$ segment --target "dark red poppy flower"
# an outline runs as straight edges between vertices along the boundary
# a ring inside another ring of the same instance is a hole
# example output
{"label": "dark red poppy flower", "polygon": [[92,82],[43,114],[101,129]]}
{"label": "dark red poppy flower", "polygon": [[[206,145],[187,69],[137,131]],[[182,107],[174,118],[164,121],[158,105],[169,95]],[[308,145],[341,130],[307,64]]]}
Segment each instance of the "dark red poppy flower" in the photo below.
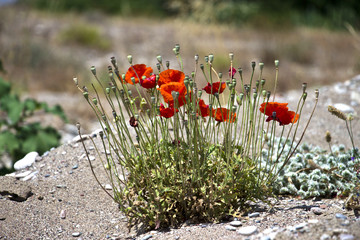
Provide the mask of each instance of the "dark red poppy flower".
{"label": "dark red poppy flower", "polygon": [[200,99],[198,103],[199,109],[198,113],[199,111],[199,113],[202,117],[206,117],[210,115],[210,110],[209,105],[206,105],[203,99]]}
{"label": "dark red poppy flower", "polygon": [[206,87],[205,87],[202,89],[206,91],[206,93],[211,94],[219,93],[220,95],[223,92],[226,86],[226,83],[225,82],[219,83],[221,82],[216,82],[212,84],[208,83]]}
{"label": "dark red poppy flower", "polygon": [[[269,117],[265,120],[268,122],[272,120],[278,121],[280,125],[287,125],[291,123],[296,123],[299,117],[299,114],[294,114],[296,113],[292,111],[288,111],[288,106],[287,108],[288,103],[269,102],[265,102],[261,104],[260,108],[260,112],[264,113],[264,114]],[[275,119],[273,113],[274,113],[275,111]]]}
{"label": "dark red poppy flower", "polygon": [[236,113],[230,113],[232,112],[228,109],[224,108],[216,108],[218,109],[213,109],[212,113],[212,117],[215,118],[216,121],[221,122],[229,122],[231,123],[235,122],[236,118]]}
{"label": "dark red poppy flower", "polygon": [[144,75],[146,78],[150,77],[150,75],[153,71],[154,70],[150,67],[148,67],[144,64],[137,64],[130,67],[125,75],[125,81],[128,83],[133,85],[134,84],[131,79],[132,79],[133,76],[135,79],[135,84],[139,82],[139,81]]}
{"label": "dark red poppy flower", "polygon": [[154,74],[149,77],[144,79],[141,78],[140,80],[140,84],[143,88],[150,89],[155,87],[156,85],[156,75]]}
{"label": "dark red poppy flower", "polygon": [[183,83],[184,81],[185,75],[183,72],[176,70],[171,69],[167,69],[159,74],[158,86],[160,87],[161,85],[166,84],[172,82],[178,82]]}
{"label": "dark red poppy flower", "polygon": [[183,106],[186,102],[185,98],[186,94],[186,88],[184,84],[185,83],[177,82],[172,82],[165,84],[161,85],[160,89],[159,89],[164,99],[164,101],[170,105],[172,105],[174,104],[174,100],[172,94],[174,91],[179,93],[178,103],[178,107],[179,107]]}
{"label": "dark red poppy flower", "polygon": [[162,117],[169,118],[175,115],[174,114],[175,109],[172,107],[164,108],[166,107],[162,104],[160,104],[160,116]]}
{"label": "dark red poppy flower", "polygon": [[230,68],[229,71],[229,77],[232,79],[236,73],[236,69],[234,68]]}

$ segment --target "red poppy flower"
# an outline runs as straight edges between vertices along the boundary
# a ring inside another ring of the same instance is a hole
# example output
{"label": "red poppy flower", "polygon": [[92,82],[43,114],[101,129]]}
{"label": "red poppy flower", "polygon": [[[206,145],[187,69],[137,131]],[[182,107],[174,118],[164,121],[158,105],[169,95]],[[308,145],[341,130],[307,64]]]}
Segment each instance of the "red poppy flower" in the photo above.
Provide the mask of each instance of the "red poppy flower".
{"label": "red poppy flower", "polygon": [[173,116],[174,116],[174,108],[172,107],[164,108],[166,107],[162,104],[160,104],[160,116],[162,117],[169,118]]}
{"label": "red poppy flower", "polygon": [[206,93],[211,94],[219,93],[220,95],[223,92],[226,86],[226,83],[225,82],[219,83],[221,82],[216,82],[212,84],[208,83],[206,87],[205,87],[202,89],[206,91]]}
{"label": "red poppy flower", "polygon": [[184,81],[185,75],[183,72],[176,70],[171,69],[167,69],[159,74],[158,86],[160,87],[161,85],[166,84],[172,82],[179,82],[183,83]]}
{"label": "red poppy flower", "polygon": [[200,99],[198,103],[199,109],[199,113],[200,113],[202,117],[206,117],[210,115],[210,110],[209,105],[206,105],[204,101],[205,100]]}
{"label": "red poppy flower", "polygon": [[236,73],[236,69],[234,68],[230,68],[229,71],[229,77],[232,79]]}
{"label": "red poppy flower", "polygon": [[178,108],[179,107],[183,106],[186,102],[185,98],[186,92],[186,88],[184,84],[185,83],[175,82],[171,82],[166,84],[161,85],[160,89],[159,89],[164,99],[164,101],[170,105],[172,105],[174,104],[174,100],[172,94],[173,91],[178,92],[179,92],[178,104]]}
{"label": "red poppy flower", "polygon": [[216,108],[218,109],[213,109],[212,113],[212,117],[215,118],[216,121],[221,122],[228,122],[233,123],[236,119],[236,113],[231,113],[231,117],[230,114],[230,110],[225,108]]}
{"label": "red poppy flower", "polygon": [[135,79],[135,84],[139,82],[139,79],[141,79],[143,75],[144,76],[147,78],[151,76],[150,75],[153,71],[151,67],[148,67],[144,64],[138,64],[131,66],[128,70],[125,76],[125,81],[130,84],[133,85],[133,83],[131,79],[133,76]]}
{"label": "red poppy flower", "polygon": [[140,80],[140,84],[143,88],[150,89],[155,87],[156,85],[156,74],[155,76],[154,74],[149,77],[144,79],[141,78]]}
{"label": "red poppy flower", "polygon": [[[292,123],[296,123],[299,117],[299,114],[294,114],[296,113],[292,111],[288,111],[288,106],[287,108],[288,103],[269,102],[267,103],[265,102],[261,104],[260,108],[260,112],[264,113],[264,114],[269,117],[265,120],[268,122],[272,120],[278,121],[281,125],[286,125]],[[276,112],[275,119],[273,116],[273,112]]]}

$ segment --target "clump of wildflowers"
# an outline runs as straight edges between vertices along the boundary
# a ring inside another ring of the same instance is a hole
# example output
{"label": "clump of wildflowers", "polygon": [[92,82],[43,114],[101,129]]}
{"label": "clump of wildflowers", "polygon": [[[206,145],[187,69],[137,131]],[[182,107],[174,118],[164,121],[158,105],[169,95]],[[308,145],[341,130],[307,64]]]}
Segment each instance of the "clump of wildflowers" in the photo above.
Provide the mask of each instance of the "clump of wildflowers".
{"label": "clump of wildflowers", "polygon": [[[93,86],[94,96],[90,96],[88,89],[78,87],[96,114],[103,130],[100,135],[103,142],[103,152],[102,159],[105,171],[114,189],[112,193],[107,192],[119,205],[120,209],[128,217],[130,225],[143,221],[150,229],[177,225],[188,219],[195,221],[217,221],[237,213],[248,199],[263,199],[270,194],[272,184],[283,171],[290,158],[295,152],[299,144],[294,141],[299,126],[300,118],[307,94],[304,88],[295,111],[289,111],[286,103],[277,103],[269,100],[272,93],[264,89],[265,81],[262,77],[263,63],[259,64],[259,74],[257,80],[255,76],[256,62],[251,62],[252,74],[249,82],[245,83],[241,68],[234,69],[234,55],[229,53],[230,65],[228,79],[223,79],[223,74],[213,68],[214,55],[204,56],[204,63],[200,63],[199,56],[195,56],[194,71],[187,75],[184,72],[180,51],[180,45],[176,45],[173,50],[179,62],[180,70],[170,69],[170,64],[167,60],[164,69],[162,56],[157,56],[157,73],[144,64],[133,64],[133,56],[128,56],[130,66],[126,73],[120,73],[115,57],[111,61],[113,66],[109,68],[109,80],[105,82],[99,80],[93,67],[92,71],[111,109],[111,115],[104,110],[104,102],[99,97],[98,90]],[[205,84],[198,81],[200,68]],[[277,83],[279,61],[275,62]],[[309,118],[300,138],[300,142],[309,123]],[[276,141],[278,135],[285,144]],[[132,91],[139,93],[137,97],[133,96]],[[316,93],[315,107],[319,97]]]}

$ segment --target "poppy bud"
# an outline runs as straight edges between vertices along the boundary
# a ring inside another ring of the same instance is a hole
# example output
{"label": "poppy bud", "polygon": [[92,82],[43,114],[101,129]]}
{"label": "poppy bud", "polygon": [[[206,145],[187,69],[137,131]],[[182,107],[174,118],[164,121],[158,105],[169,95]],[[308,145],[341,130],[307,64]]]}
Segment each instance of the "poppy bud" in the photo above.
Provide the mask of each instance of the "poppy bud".
{"label": "poppy bud", "polygon": [[199,90],[198,93],[198,98],[201,98],[202,94],[202,90]]}
{"label": "poppy bud", "polygon": [[203,72],[204,70],[204,65],[202,64],[200,64],[200,68]]}
{"label": "poppy bud", "polygon": [[230,53],[229,54],[230,61],[233,61],[234,55],[232,52]]}
{"label": "poppy bud", "polygon": [[214,59],[214,55],[213,54],[209,54],[209,62],[212,63]]}
{"label": "poppy bud", "polygon": [[191,77],[194,78],[195,78],[195,72],[193,70],[191,73]]}
{"label": "poppy bud", "polygon": [[157,57],[158,62],[161,64],[162,62],[162,57],[163,56],[159,55]]}
{"label": "poppy bud", "polygon": [[264,66],[264,63],[260,62],[259,64],[260,70],[263,70]]}
{"label": "poppy bud", "polygon": [[160,63],[156,63],[156,65],[159,72],[161,70],[161,66]]}
{"label": "poppy bud", "polygon": [[265,86],[264,85],[266,81],[265,79],[261,79],[261,86]]}
{"label": "poppy bud", "polygon": [[205,63],[208,63],[209,62],[209,58],[210,57],[206,56],[204,58]]}
{"label": "poppy bud", "polygon": [[105,90],[108,95],[110,92],[110,88],[108,86]]}
{"label": "poppy bud", "polygon": [[326,131],[325,138],[326,142],[330,143],[332,138],[331,139],[331,135],[329,131]]}
{"label": "poppy bud", "polygon": [[275,60],[274,63],[275,63],[275,67],[278,68],[279,66],[279,60]]}
{"label": "poppy bud", "polygon": [[194,57],[196,63],[198,63],[198,61],[199,57],[197,53]]}
{"label": "poppy bud", "polygon": [[179,52],[180,50],[180,46],[181,45],[177,44],[175,46],[176,51]]}
{"label": "poppy bud", "polygon": [[93,98],[92,101],[94,104],[96,106],[98,102],[96,98]]}
{"label": "poppy bud", "polygon": [[319,90],[317,89],[315,89],[315,99],[317,100],[319,96]]}
{"label": "poppy bud", "polygon": [[305,93],[306,92],[307,84],[308,83],[303,83],[302,86],[303,93]]}
{"label": "poppy bud", "polygon": [[221,73],[223,72],[219,72],[218,74],[220,79],[222,79],[223,74]]}
{"label": "poppy bud", "polygon": [[95,66],[92,66],[91,69],[92,74],[95,76],[96,76],[96,70]]}
{"label": "poppy bud", "polygon": [[78,79],[75,77],[74,76],[73,80],[76,85],[77,87],[78,85]]}
{"label": "poppy bud", "polygon": [[267,91],[266,95],[267,101],[270,97],[271,95],[271,92],[269,91]]}
{"label": "poppy bud", "polygon": [[132,55],[128,55],[127,58],[128,62],[132,65],[133,60]]}
{"label": "poppy bud", "polygon": [[170,63],[169,61],[166,61],[166,65],[167,69],[169,69]]}
{"label": "poppy bud", "polygon": [[111,62],[113,65],[116,70],[118,68],[116,58],[115,57],[111,57]]}
{"label": "poppy bud", "polygon": [[252,61],[251,64],[252,69],[254,70],[256,65],[256,62],[254,61]]}

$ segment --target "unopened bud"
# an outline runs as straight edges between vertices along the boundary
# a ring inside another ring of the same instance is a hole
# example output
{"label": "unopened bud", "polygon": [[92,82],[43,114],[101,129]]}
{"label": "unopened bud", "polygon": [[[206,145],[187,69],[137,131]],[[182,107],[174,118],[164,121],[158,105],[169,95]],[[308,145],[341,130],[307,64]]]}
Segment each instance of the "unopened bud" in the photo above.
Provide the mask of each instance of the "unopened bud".
{"label": "unopened bud", "polygon": [[96,106],[98,102],[96,98],[93,98],[92,101],[94,104]]}
{"label": "unopened bud", "polygon": [[89,96],[88,92],[83,92],[83,96],[84,96],[87,101],[88,99],[88,94]]}
{"label": "unopened bud", "polygon": [[261,79],[261,86],[264,86],[266,81],[265,79]]}
{"label": "unopened bud", "polygon": [[205,63],[208,63],[209,62],[209,58],[210,57],[206,56],[204,58]]}
{"label": "unopened bud", "polygon": [[275,60],[274,63],[275,63],[275,67],[278,68],[279,66],[279,60]]}
{"label": "unopened bud", "polygon": [[118,68],[116,58],[115,57],[111,57],[111,62],[115,69],[117,69]]}
{"label": "unopened bud", "polygon": [[319,90],[317,89],[315,89],[315,99],[317,100],[319,96]]}
{"label": "unopened bud", "polygon": [[325,138],[326,142],[330,143],[332,139],[331,134],[328,130],[327,130],[325,134]]}
{"label": "unopened bud", "polygon": [[78,79],[75,77],[74,76],[73,80],[76,85],[77,87],[78,85]]}
{"label": "unopened bud", "polygon": [[157,60],[161,65],[162,61],[162,56],[160,55],[157,56]]}
{"label": "unopened bud", "polygon": [[303,83],[302,86],[303,93],[305,93],[307,87],[307,83]]}
{"label": "unopened bud", "polygon": [[213,54],[209,54],[209,62],[212,63],[214,59],[214,55]]}
{"label": "unopened bud", "polygon": [[260,62],[259,64],[260,70],[263,70],[264,66],[264,63]]}
{"label": "unopened bud", "polygon": [[197,53],[194,57],[196,64],[197,64],[199,59],[199,55]]}
{"label": "unopened bud", "polygon": [[166,65],[167,69],[169,69],[170,63],[169,61],[166,61]]}
{"label": "unopened bud", "polygon": [[95,76],[96,76],[96,67],[94,66],[92,66],[91,69],[92,74]]}
{"label": "unopened bud", "polygon": [[180,46],[181,45],[177,44],[175,46],[176,51],[179,52],[180,50]]}
{"label": "unopened bud", "polygon": [[135,78],[135,77],[131,77],[131,80],[134,85],[136,81]]}
{"label": "unopened bud", "polygon": [[234,54],[232,52],[230,53],[229,54],[230,61],[233,61],[234,57]]}
{"label": "unopened bud", "polygon": [[131,66],[133,62],[133,60],[132,55],[128,55],[127,58],[127,59],[130,64]]}
{"label": "unopened bud", "polygon": [[161,70],[161,66],[160,63],[156,63],[156,66],[159,72]]}
{"label": "unopened bud", "polygon": [[222,72],[219,72],[218,75],[221,80],[223,75]]}
{"label": "unopened bud", "polygon": [[252,69],[254,70],[256,65],[256,62],[254,61],[252,61],[251,64]]}

